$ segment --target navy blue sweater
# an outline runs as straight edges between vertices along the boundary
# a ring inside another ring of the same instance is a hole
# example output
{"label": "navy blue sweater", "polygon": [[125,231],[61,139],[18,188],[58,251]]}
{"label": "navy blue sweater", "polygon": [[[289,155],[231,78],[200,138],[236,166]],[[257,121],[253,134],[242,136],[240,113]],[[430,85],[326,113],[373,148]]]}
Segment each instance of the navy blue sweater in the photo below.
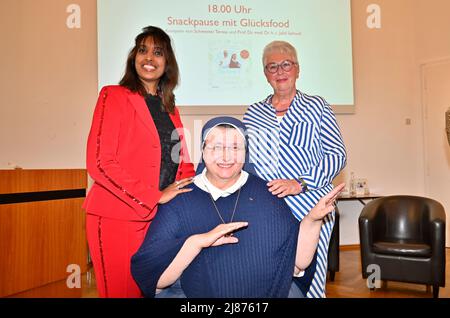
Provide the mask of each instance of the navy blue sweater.
{"label": "navy blue sweater", "polygon": [[[239,201],[233,221],[249,221],[248,227],[233,234],[240,240],[237,244],[231,244],[203,249],[181,276],[181,286],[187,297],[202,298],[260,298],[287,297],[292,280],[294,268],[299,224],[284,201],[279,199],[268,192],[266,182],[254,176],[250,175],[246,184],[242,187]],[[131,273],[146,297],[154,297],[157,281],[178,253],[186,239],[191,235],[208,232],[221,223],[208,193],[191,184],[193,191],[178,196],[167,204],[160,206],[157,214],[150,227],[142,246],[132,258]],[[237,192],[225,198],[220,198],[215,202],[225,221],[229,223],[237,194]]]}

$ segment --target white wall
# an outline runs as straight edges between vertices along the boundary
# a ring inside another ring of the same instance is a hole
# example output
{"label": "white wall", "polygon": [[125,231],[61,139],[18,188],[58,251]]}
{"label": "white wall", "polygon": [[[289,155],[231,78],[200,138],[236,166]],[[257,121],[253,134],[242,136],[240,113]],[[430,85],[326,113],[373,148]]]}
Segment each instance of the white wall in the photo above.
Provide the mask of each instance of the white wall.
{"label": "white wall", "polygon": [[[382,28],[377,31],[356,27],[364,22],[354,14],[354,42],[360,40],[364,45],[354,46],[356,99],[357,113],[353,116],[338,116],[349,153],[349,162],[343,174],[343,179],[348,178],[349,172],[354,171],[357,176],[367,178],[372,191],[381,194],[402,194],[425,195],[424,180],[422,106],[420,65],[428,61],[438,60],[450,56],[450,21],[447,16],[450,11],[450,0],[435,0],[391,1],[375,1],[380,4],[382,11]],[[362,208],[360,202],[340,202],[339,206],[341,213],[341,245],[359,244],[358,225],[357,220]],[[372,1],[353,1],[353,10],[362,11],[362,7]],[[447,238],[450,231],[450,211],[447,211]],[[411,119],[411,125],[404,125],[407,118]]]}
{"label": "white wall", "polygon": [[[97,94],[96,3],[90,0],[1,0],[0,5],[0,37],[2,41],[0,64],[1,73],[0,84],[0,169],[10,168],[9,163],[26,168],[85,168],[85,147],[93,109]],[[67,6],[74,2],[80,5],[82,10],[81,21],[81,29],[68,29],[65,21],[69,15],[66,11]]]}

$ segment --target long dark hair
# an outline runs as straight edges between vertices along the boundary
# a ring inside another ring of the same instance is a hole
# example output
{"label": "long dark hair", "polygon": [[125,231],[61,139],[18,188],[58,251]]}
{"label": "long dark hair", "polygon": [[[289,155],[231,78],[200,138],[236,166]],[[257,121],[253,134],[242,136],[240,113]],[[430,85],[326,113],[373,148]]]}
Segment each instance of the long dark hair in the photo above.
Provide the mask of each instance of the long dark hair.
{"label": "long dark hair", "polygon": [[174,113],[175,101],[175,96],[173,91],[178,84],[179,78],[179,69],[171,43],[170,37],[160,28],[152,26],[143,28],[143,32],[136,36],[135,41],[135,46],[133,47],[128,55],[125,73],[119,84],[133,92],[137,92],[143,96],[147,95],[147,92],[144,85],[137,74],[135,63],[135,59],[139,48],[145,40],[149,37],[153,38],[154,45],[162,48],[164,56],[166,60],[166,66],[165,71],[159,82],[158,89],[158,95],[161,97],[165,110],[170,113]]}

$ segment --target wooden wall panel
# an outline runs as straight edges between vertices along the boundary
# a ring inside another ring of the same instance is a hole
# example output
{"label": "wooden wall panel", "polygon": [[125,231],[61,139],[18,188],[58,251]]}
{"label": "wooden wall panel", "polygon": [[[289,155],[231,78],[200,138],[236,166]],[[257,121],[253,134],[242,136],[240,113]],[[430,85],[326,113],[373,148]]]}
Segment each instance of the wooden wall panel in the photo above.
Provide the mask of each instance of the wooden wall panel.
{"label": "wooden wall panel", "polygon": [[0,170],[0,194],[31,192],[46,191],[51,191],[75,189],[83,189],[87,188],[87,175],[86,170],[82,169],[41,170],[23,170],[20,169],[16,170]]}
{"label": "wooden wall panel", "polygon": [[[79,264],[82,273],[87,270],[87,246],[85,226],[85,213],[81,208],[84,198],[77,198],[6,204],[0,204],[0,297],[11,295],[51,283],[60,280],[66,279],[70,274],[66,272],[68,264]],[[12,191],[21,192],[25,189],[37,191],[62,190],[71,189],[72,186],[78,189],[85,187],[86,183],[86,172],[82,170],[73,172],[65,170],[43,170],[37,173],[24,171],[7,171]],[[17,172],[15,178],[11,176],[11,172]],[[8,193],[6,188],[3,194]],[[84,181],[79,178],[84,176]]]}

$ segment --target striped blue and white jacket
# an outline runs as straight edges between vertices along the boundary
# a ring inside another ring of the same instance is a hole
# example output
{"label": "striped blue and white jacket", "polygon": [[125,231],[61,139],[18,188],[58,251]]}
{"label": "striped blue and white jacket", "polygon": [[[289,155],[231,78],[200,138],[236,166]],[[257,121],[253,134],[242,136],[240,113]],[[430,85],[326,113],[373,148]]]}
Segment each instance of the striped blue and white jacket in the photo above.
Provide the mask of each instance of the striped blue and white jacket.
{"label": "striped blue and white jacket", "polygon": [[[288,110],[279,123],[271,102],[273,95],[269,96],[265,99],[250,106],[244,116],[243,122],[246,126],[249,136],[250,161],[254,164],[257,174],[262,178],[268,181],[276,179],[297,179],[302,178],[306,183],[309,191],[298,195],[285,197],[286,202],[297,219],[301,221],[322,197],[333,188],[332,181],[344,167],[346,163],[346,152],[341,133],[334,114],[329,104],[321,96],[310,96],[298,91]],[[325,288],[327,268],[327,255],[329,242],[334,223],[334,212],[325,218],[321,230],[317,256],[316,270],[307,297],[325,297]]]}

